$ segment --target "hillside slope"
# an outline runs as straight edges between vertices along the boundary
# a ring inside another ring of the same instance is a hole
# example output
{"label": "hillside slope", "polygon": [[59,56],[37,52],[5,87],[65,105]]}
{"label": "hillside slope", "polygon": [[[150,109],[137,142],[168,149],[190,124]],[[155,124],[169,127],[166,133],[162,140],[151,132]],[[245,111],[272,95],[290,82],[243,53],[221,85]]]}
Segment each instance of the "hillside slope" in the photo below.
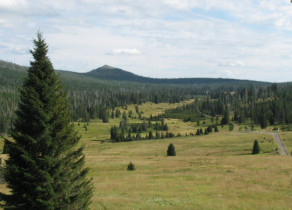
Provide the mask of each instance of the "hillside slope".
{"label": "hillside slope", "polygon": [[[143,83],[156,84],[183,84],[181,85],[189,84],[193,84],[197,85],[198,84],[232,84],[230,83],[236,84],[240,83],[241,85],[245,83],[258,83],[257,81],[242,80],[234,79],[212,78],[175,78],[171,79],[167,78],[152,78],[140,76],[124,70],[106,65],[86,73],[85,74],[85,75],[100,79],[112,80],[121,81],[127,81]],[[265,82],[261,82],[259,83],[264,83]]]}

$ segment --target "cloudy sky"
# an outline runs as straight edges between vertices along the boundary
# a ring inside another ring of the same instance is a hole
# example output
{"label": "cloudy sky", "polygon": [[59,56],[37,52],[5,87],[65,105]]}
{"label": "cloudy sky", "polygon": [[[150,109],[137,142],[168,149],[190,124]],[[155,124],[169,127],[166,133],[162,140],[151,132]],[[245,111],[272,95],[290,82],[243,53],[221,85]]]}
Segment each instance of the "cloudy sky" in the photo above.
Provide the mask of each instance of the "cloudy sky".
{"label": "cloudy sky", "polygon": [[0,60],[8,61],[27,66],[32,58],[28,50],[32,48],[32,39],[36,37],[36,32],[41,29],[49,47],[49,55],[55,68],[79,72],[86,72],[106,64],[124,69],[139,75],[164,78],[183,77],[216,77],[247,79],[276,82],[292,81],[292,5],[289,0],[144,0],[68,0],[64,1],[50,0],[0,0]]}

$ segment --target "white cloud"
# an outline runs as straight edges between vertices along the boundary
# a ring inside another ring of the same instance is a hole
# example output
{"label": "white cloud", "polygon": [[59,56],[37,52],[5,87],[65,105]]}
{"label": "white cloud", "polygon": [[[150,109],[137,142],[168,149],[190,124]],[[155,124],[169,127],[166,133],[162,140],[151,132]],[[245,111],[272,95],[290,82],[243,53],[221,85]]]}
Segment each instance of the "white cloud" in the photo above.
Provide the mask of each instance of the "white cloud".
{"label": "white cloud", "polygon": [[275,79],[270,72],[285,72],[285,80],[292,80],[292,72],[289,71],[292,58],[291,52],[292,46],[291,36],[292,30],[292,4],[287,0],[244,0],[240,1],[228,0],[204,0],[200,1],[188,0],[139,0],[135,1],[123,0],[70,0],[66,1],[44,0],[0,0],[0,7],[0,59],[28,64],[23,62],[29,55],[28,50],[32,45],[32,41],[38,29],[42,30],[49,46],[49,54],[56,68],[77,71],[88,71],[104,64],[115,66],[147,76],[162,77],[189,77],[194,75],[214,77],[233,76],[243,78],[249,78],[273,81]]}
{"label": "white cloud", "polygon": [[236,61],[220,61],[218,62],[218,66],[227,67],[225,66],[232,67],[244,67],[246,65],[243,61],[239,60],[234,60]]}
{"label": "white cloud", "polygon": [[135,49],[114,49],[113,48],[112,53],[117,55],[121,54],[125,54],[134,55],[141,54],[141,52],[139,50]]}
{"label": "white cloud", "polygon": [[20,6],[21,7],[25,6],[28,3],[24,0],[1,0],[0,3],[0,9],[7,10],[11,10],[15,9],[15,8]]}

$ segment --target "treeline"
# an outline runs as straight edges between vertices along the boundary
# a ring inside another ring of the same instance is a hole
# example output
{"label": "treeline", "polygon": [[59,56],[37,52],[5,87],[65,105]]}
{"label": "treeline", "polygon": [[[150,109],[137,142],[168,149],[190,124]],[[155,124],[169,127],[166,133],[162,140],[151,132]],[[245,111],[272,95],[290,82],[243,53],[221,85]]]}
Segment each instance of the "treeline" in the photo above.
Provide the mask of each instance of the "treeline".
{"label": "treeline", "polygon": [[[101,80],[84,74],[62,71],[58,71],[66,89],[68,90],[68,94],[71,105],[71,116],[74,121],[81,120],[87,123],[90,119],[99,118],[106,122],[110,116],[112,111],[117,107],[124,107],[130,104],[141,104],[147,102],[159,103],[163,102],[174,103],[193,98],[200,98],[203,96],[210,100],[210,102],[205,102],[200,109],[204,109],[206,111],[193,112],[191,118],[190,113],[186,113],[185,118],[192,121],[201,116],[201,113],[207,113],[211,112],[211,115],[222,114],[227,108],[229,112],[232,110],[236,111],[237,115],[243,119],[249,116],[248,110],[246,103],[258,103],[258,100],[251,100],[252,94],[262,98],[266,95],[273,94],[272,90],[267,91],[266,83],[247,81],[228,82],[228,84],[223,80],[208,80],[208,85],[204,84],[204,79],[201,84],[186,85],[182,84],[176,85],[170,84],[166,85],[160,84],[150,84],[133,82]],[[0,62],[0,132],[4,133],[12,127],[19,98],[18,93],[18,89],[21,85],[26,74],[27,67],[22,67],[12,63]],[[279,102],[274,106],[283,108],[280,110],[286,110],[284,114],[277,113],[273,112],[273,116],[271,120],[288,122],[290,118],[287,111],[288,107],[286,102]],[[247,87],[251,84],[254,84],[257,93],[248,93],[250,89],[245,89],[241,87]],[[215,106],[214,99],[220,100],[214,108],[208,106]],[[266,104],[261,109],[270,109]],[[270,116],[267,114],[266,118],[270,121]],[[263,86],[262,90],[258,87]],[[240,101],[237,104],[236,100]]]}
{"label": "treeline", "polygon": [[[252,126],[259,125],[263,128],[265,128],[269,125],[281,125],[285,124],[287,125],[292,123],[292,85],[280,85],[273,84],[266,87],[257,87],[253,86],[240,88],[238,91],[229,91],[211,92],[209,96],[195,99],[193,103],[184,105],[175,109],[167,110],[164,117],[175,117],[180,118],[186,121],[196,121],[204,119],[206,115],[211,116],[211,120],[217,122],[215,123],[225,125],[233,121],[240,124],[247,123]],[[218,116],[220,116],[220,122],[218,122]]]}
{"label": "treeline", "polygon": [[[164,102],[173,103],[192,98],[196,96],[208,95],[214,91],[217,92],[223,90],[233,91],[237,89],[238,84],[228,84],[217,82],[213,84],[205,85],[166,85],[148,84],[132,82],[102,80],[82,74],[64,71],[58,71],[60,77],[68,91],[69,99],[71,103],[71,112],[72,120],[76,121],[80,119],[85,122],[89,121],[90,119],[99,118],[103,119],[108,117],[111,113],[109,112],[119,106],[122,107],[131,104],[141,104],[147,102],[159,103]],[[8,129],[12,127],[12,123],[15,117],[15,112],[19,100],[18,89],[20,87],[27,72],[27,68],[11,63],[0,62],[0,132],[5,133]],[[240,84],[242,85],[250,84],[244,81]]]}

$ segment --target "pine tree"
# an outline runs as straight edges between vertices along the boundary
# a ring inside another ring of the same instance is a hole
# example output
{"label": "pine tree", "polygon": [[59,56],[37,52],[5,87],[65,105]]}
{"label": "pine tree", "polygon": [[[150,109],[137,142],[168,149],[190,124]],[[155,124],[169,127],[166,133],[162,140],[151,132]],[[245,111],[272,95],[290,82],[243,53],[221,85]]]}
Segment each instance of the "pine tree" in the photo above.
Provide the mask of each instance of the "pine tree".
{"label": "pine tree", "polygon": [[88,168],[84,168],[85,158],[83,152],[83,147],[78,145],[80,138],[70,121],[69,103],[66,97],[66,93],[60,82],[47,55],[48,47],[43,38],[42,34],[38,32],[37,37],[34,41],[34,48],[31,52],[34,59],[30,64],[27,77],[20,92],[20,98],[19,107],[16,113],[17,115],[12,134],[14,142],[9,143],[9,157],[6,163],[4,175],[7,185],[12,190],[10,195],[1,194],[1,200],[5,201],[4,208],[23,209],[88,209],[92,195],[92,182],[85,177],[88,172]]}
{"label": "pine tree", "polygon": [[252,154],[259,154],[260,153],[260,149],[259,144],[257,140],[255,140],[254,143],[253,147]]}
{"label": "pine tree", "polygon": [[147,138],[152,139],[154,138],[152,131],[149,131],[149,137]]}
{"label": "pine tree", "polygon": [[167,152],[167,156],[176,156],[175,148],[173,144],[171,144],[173,143],[169,144]]}

